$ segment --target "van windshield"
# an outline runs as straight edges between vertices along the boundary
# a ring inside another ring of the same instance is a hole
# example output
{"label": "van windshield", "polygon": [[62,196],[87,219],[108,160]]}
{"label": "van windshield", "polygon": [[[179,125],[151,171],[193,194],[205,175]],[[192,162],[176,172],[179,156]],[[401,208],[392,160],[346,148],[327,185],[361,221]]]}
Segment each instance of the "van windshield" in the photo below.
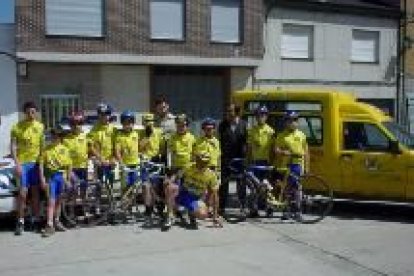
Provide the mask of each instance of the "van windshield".
{"label": "van windshield", "polygon": [[406,131],[405,129],[396,123],[392,122],[384,122],[383,124],[395,137],[398,141],[407,147],[411,149],[414,149],[414,136]]}

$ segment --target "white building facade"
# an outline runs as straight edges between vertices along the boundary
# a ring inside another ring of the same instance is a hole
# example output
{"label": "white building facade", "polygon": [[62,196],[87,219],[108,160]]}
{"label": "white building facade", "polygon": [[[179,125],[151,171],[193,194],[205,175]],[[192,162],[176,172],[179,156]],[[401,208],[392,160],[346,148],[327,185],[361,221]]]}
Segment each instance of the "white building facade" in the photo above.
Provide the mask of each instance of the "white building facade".
{"label": "white building facade", "polygon": [[393,115],[395,114],[395,104],[397,88],[396,69],[398,42],[398,19],[394,17],[395,13],[390,12],[387,18],[384,13],[360,10],[356,12],[349,8],[337,10],[333,9],[331,4],[325,8],[323,3],[319,3],[317,7],[296,5],[283,5],[284,0],[279,2],[283,4],[277,4],[270,9],[266,18],[264,32],[264,43],[265,51],[262,64],[257,68],[254,85],[259,88],[272,87],[301,87],[331,89],[353,92],[360,99],[374,104]]}

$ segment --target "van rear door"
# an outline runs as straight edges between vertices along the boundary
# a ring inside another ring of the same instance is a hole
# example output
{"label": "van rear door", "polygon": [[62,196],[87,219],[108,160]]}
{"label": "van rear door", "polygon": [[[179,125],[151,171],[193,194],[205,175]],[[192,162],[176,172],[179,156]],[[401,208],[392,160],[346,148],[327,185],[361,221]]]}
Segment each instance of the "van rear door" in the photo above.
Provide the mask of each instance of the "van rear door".
{"label": "van rear door", "polygon": [[356,121],[344,121],[342,127],[342,147],[340,155],[340,161],[342,180],[342,189],[345,193],[352,194],[359,197],[377,199],[403,199],[405,195],[405,189],[406,177],[404,159],[402,155],[390,152],[390,139],[380,127],[372,122]]}

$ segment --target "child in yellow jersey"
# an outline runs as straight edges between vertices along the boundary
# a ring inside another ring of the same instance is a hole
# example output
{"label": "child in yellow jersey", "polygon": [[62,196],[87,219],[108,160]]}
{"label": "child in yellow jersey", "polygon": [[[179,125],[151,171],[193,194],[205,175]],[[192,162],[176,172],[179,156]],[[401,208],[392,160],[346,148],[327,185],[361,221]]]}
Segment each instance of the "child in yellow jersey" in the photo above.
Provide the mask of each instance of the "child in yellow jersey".
{"label": "child in yellow jersey", "polygon": [[[298,217],[295,218],[300,220],[300,190],[298,178],[303,172],[308,170],[309,163],[308,156],[309,158],[306,136],[303,132],[298,129],[298,121],[299,117],[297,113],[293,111],[288,111],[285,115],[285,129],[277,137],[275,143],[276,166],[278,170],[277,179],[282,181],[284,178],[285,168],[290,173],[287,180],[288,188],[287,186],[288,192],[292,193],[295,202],[294,206],[293,215]],[[284,213],[281,219],[288,219],[291,214],[289,213]]]}
{"label": "child in yellow jersey", "polygon": [[[260,106],[256,111],[256,117],[257,123],[255,126],[248,130],[247,144],[248,146],[248,157],[249,161],[252,165],[265,166],[270,165],[270,159],[275,131],[267,123],[268,113],[268,109],[264,106]],[[259,173],[261,172],[255,172],[257,177],[261,179],[265,176]]]}
{"label": "child in yellow jersey", "polygon": [[[209,216],[208,209],[209,204],[213,209],[213,222],[215,227],[221,227],[222,225],[221,221],[218,216],[218,193],[217,174],[207,167],[211,160],[211,155],[207,152],[199,152],[195,154],[195,164],[185,169],[184,170],[181,184],[176,184],[176,181],[168,182],[166,190],[167,205],[169,212],[168,216],[163,226],[166,231],[173,225],[173,212],[178,206],[182,206],[188,210],[190,215],[190,227],[193,229],[197,229],[197,224],[196,219],[205,219]],[[206,194],[212,199],[210,204],[205,200]]]}
{"label": "child in yellow jersey", "polygon": [[[140,133],[140,152],[143,158],[149,161],[156,162],[161,162],[161,146],[163,143],[163,136],[161,128],[155,127],[154,124],[154,115],[150,113],[143,115],[143,121],[144,129]],[[144,163],[141,169],[141,179],[143,182],[143,190],[145,210],[145,216],[144,227],[152,227],[153,223],[152,218],[156,197],[161,197],[163,186],[163,179],[149,179],[149,175],[148,168],[146,168]],[[158,202],[157,207],[160,211],[164,209],[160,202]]]}
{"label": "child in yellow jersey", "polygon": [[24,218],[27,195],[30,188],[31,194],[32,211],[34,215],[32,222],[37,229],[39,226],[39,170],[38,164],[44,141],[44,125],[37,120],[37,106],[32,102],[26,102],[23,107],[23,111],[25,112],[25,119],[12,126],[10,143],[12,156],[16,165],[15,173],[20,185],[18,201],[17,202],[17,221],[15,234],[20,236],[23,232],[24,226]]}
{"label": "child in yellow jersey", "polygon": [[214,136],[215,134],[216,122],[210,118],[206,118],[202,123],[202,128],[204,135],[200,137],[196,140],[194,148],[195,152],[204,151],[208,152],[211,156],[209,167],[215,171],[219,169],[221,152],[219,140]]}
{"label": "child in yellow jersey", "polygon": [[109,105],[105,104],[99,104],[97,108],[98,119],[97,123],[88,134],[88,138],[89,150],[96,159],[97,164],[97,171],[98,179],[102,182],[104,181],[113,183],[114,179],[114,175],[113,171],[115,163],[113,156],[113,147],[115,132],[115,127],[111,123],[112,109]]}
{"label": "child in yellow jersey", "polygon": [[82,112],[76,112],[71,114],[69,118],[69,123],[71,130],[69,134],[63,139],[63,143],[68,149],[71,157],[72,163],[72,175],[75,177],[72,177],[72,182],[80,182],[81,197],[85,199],[85,194],[87,186],[88,170],[88,145],[87,136],[82,130],[82,125],[84,121],[84,116]]}
{"label": "child in yellow jersey", "polygon": [[42,234],[43,237],[48,237],[54,234],[55,230],[60,231],[65,231],[65,229],[59,220],[61,208],[61,196],[67,183],[69,183],[69,177],[71,173],[71,167],[72,163],[69,151],[63,144],[61,140],[61,134],[59,130],[53,129],[51,132],[52,139],[51,144],[44,149],[40,162],[40,175],[42,187],[48,190],[47,224]]}
{"label": "child in yellow jersey", "polygon": [[140,163],[139,154],[139,135],[137,131],[135,131],[133,127],[135,122],[135,114],[130,111],[126,111],[121,114],[121,118],[122,130],[118,131],[115,137],[115,141],[114,145],[115,149],[115,156],[120,164],[123,171],[123,182],[129,187],[133,185],[137,182],[139,176],[138,171],[139,161]]}
{"label": "child in yellow jersey", "polygon": [[195,143],[195,137],[189,132],[188,127],[188,120],[185,114],[181,114],[176,117],[176,126],[177,130],[175,134],[173,134],[169,141],[168,149],[171,154],[171,167],[175,170],[181,170],[190,166],[192,161],[193,148]]}
{"label": "child in yellow jersey", "polygon": [[143,115],[143,123],[144,129],[140,133],[140,152],[145,159],[155,161],[159,161],[160,149],[162,142],[163,136],[161,128],[155,127],[154,124],[154,115],[150,113]]}

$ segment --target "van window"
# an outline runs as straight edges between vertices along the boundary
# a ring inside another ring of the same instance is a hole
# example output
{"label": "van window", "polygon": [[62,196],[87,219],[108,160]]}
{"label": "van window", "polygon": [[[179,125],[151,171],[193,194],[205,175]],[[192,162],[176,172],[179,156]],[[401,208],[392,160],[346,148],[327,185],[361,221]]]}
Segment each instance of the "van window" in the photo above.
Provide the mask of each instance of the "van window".
{"label": "van window", "polygon": [[389,147],[389,139],[376,125],[367,123],[357,122],[346,122],[343,126],[343,139],[344,143],[343,148],[346,150],[355,150],[378,151],[388,151]]}

